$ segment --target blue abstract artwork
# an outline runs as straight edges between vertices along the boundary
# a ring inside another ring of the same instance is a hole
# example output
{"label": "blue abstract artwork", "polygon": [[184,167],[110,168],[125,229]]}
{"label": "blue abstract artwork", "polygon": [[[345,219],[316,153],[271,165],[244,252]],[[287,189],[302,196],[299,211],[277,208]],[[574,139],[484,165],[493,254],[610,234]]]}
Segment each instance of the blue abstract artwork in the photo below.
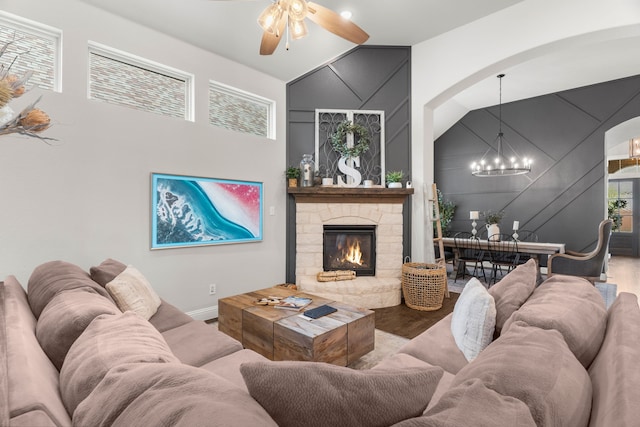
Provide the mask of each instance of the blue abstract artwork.
{"label": "blue abstract artwork", "polygon": [[152,173],[152,236],[151,249],[262,241],[263,232],[263,198],[262,183],[256,182],[161,174]]}

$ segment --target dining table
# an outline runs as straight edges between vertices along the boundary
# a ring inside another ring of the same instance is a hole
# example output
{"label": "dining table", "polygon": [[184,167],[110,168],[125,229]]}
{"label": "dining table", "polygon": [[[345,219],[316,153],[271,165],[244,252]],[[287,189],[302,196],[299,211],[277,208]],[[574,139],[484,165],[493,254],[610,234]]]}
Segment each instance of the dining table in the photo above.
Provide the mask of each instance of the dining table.
{"label": "dining table", "polygon": [[[548,257],[557,253],[565,253],[565,243],[536,242],[517,241],[517,253],[529,255],[535,261],[538,274],[540,276],[540,257],[544,256]],[[458,262],[459,253],[457,248],[472,248],[474,243],[474,239],[454,239],[453,237],[443,237],[442,240],[444,248],[452,248],[454,256],[454,266],[451,278],[455,278]],[[489,250],[489,242],[485,239],[476,239],[475,245],[479,245],[481,250]],[[456,240],[459,245],[456,246]]]}

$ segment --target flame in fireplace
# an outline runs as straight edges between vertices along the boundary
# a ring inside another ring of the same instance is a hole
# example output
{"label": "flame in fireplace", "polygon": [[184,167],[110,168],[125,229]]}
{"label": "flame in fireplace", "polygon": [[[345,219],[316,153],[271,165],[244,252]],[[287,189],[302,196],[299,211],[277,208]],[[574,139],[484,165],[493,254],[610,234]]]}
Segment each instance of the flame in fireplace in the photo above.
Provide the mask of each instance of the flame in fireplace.
{"label": "flame in fireplace", "polygon": [[347,261],[353,264],[362,265],[362,253],[360,248],[360,244],[359,240],[356,240],[355,243],[350,244],[348,248],[346,249],[344,258],[342,260]]}

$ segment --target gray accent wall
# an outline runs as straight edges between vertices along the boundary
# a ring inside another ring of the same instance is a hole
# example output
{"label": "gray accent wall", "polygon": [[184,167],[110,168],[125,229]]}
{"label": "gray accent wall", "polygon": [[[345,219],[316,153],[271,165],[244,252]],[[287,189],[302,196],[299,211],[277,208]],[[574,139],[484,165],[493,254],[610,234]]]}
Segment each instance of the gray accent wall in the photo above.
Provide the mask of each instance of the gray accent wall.
{"label": "gray accent wall", "polygon": [[[381,110],[385,111],[386,127],[386,170],[402,170],[410,174],[411,158],[411,140],[410,131],[411,47],[375,46],[359,46],[330,62],[287,84],[287,138],[286,157],[287,165],[298,165],[304,153],[314,153],[315,143],[315,131],[314,122],[316,109],[340,109]],[[295,258],[296,254],[295,235],[295,202],[290,195],[287,202],[287,282],[295,282]],[[404,256],[409,255],[411,244],[410,238],[411,208],[409,199],[404,205]]]}
{"label": "gray accent wall", "polygon": [[[472,159],[479,159],[491,144],[494,148],[499,125],[497,106],[475,110],[467,114],[436,141],[434,150],[435,180],[445,199],[452,201],[458,206],[451,227],[452,232],[470,230],[469,210],[505,210],[506,215],[500,231],[510,233],[514,219],[520,221],[520,228],[537,232],[540,241],[564,242],[569,250],[587,251],[596,247],[598,223],[605,217],[605,131],[640,114],[640,76],[627,78],[509,103],[502,105],[503,131],[506,139],[520,155],[534,157],[531,173],[523,176],[478,178],[471,175],[470,166]],[[481,219],[478,227],[484,226]]]}

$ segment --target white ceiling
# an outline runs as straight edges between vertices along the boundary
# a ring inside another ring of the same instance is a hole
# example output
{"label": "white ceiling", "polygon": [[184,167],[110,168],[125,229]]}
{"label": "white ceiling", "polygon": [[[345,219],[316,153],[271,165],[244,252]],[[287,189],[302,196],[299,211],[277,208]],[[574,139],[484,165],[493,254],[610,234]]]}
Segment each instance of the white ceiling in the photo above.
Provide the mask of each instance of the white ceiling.
{"label": "white ceiling", "polygon": [[[259,14],[269,4],[269,0],[80,0],[131,20],[285,81],[290,81],[353,48],[353,44],[321,28],[308,20],[309,35],[300,40],[291,41],[288,52],[282,41],[272,56],[261,56],[258,52],[262,30],[255,21]],[[353,13],[352,20],[370,34],[367,45],[387,45],[410,46],[418,43],[513,5],[523,0],[315,0],[316,2],[337,12],[348,9]],[[629,76],[640,74],[640,36],[604,42],[592,42],[577,48],[573,45],[570,50],[559,50],[501,71],[507,75],[503,80],[503,103]],[[439,107],[434,117],[435,138],[459,119],[464,112],[498,103],[498,78],[491,77],[459,93]]]}

